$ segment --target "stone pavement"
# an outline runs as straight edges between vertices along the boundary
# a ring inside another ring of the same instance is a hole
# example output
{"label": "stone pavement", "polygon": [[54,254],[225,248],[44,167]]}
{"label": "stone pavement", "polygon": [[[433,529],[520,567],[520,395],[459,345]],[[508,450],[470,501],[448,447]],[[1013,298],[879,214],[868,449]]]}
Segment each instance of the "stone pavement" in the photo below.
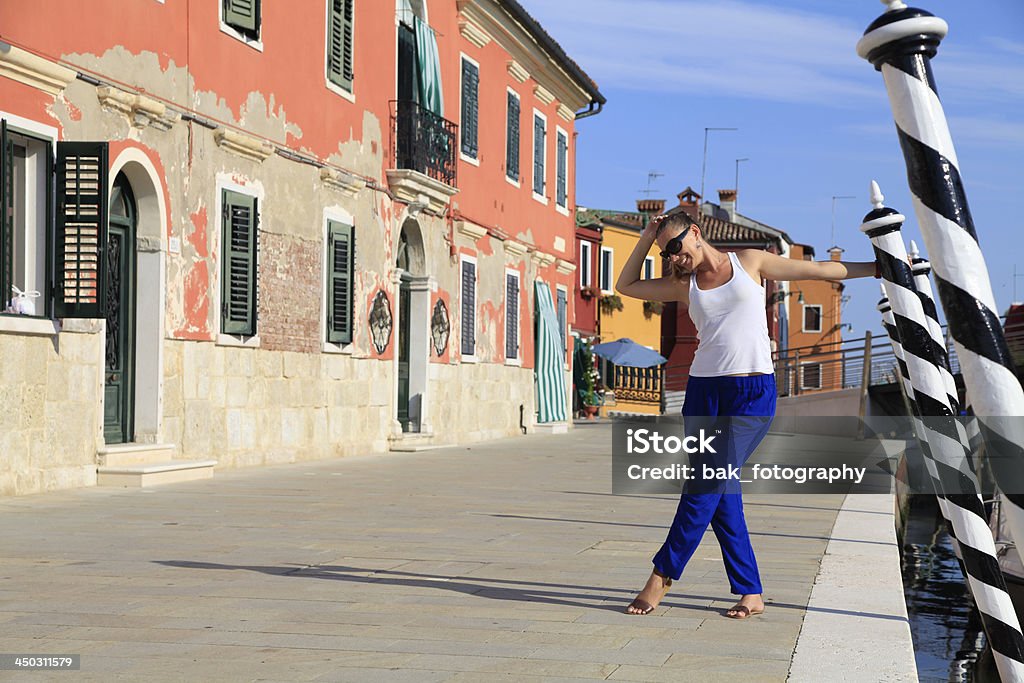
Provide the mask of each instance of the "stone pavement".
{"label": "stone pavement", "polygon": [[746,621],[727,620],[722,613],[732,603],[717,543],[710,531],[679,583],[651,616],[629,616],[621,612],[644,582],[677,504],[672,496],[610,496],[610,425],[599,422],[580,425],[568,435],[537,435],[418,453],[377,455],[218,473],[213,479],[146,490],[85,489],[0,500],[0,653],[81,654],[81,672],[0,672],[0,680],[267,681],[672,681],[733,679],[785,681],[812,587],[842,499],[834,495],[766,495],[746,497],[747,515],[769,603],[765,614]]}

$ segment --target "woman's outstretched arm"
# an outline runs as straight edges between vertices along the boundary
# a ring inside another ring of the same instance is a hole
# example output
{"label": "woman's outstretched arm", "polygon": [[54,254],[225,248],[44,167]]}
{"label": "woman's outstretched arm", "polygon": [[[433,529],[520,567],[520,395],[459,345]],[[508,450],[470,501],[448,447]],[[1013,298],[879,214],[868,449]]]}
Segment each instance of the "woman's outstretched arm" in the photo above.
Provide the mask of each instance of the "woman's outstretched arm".
{"label": "woman's outstretched arm", "polygon": [[876,276],[876,262],[808,261],[788,258],[758,250],[748,250],[749,256],[760,273],[763,279],[778,281],[825,280],[841,280]]}

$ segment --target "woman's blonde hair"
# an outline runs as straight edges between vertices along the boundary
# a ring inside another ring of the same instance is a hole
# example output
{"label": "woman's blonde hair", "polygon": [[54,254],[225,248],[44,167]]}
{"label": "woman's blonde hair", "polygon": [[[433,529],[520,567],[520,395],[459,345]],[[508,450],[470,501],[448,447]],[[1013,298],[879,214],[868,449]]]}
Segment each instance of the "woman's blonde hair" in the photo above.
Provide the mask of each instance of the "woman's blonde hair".
{"label": "woman's blonde hair", "polygon": [[[684,229],[683,236],[695,226],[699,229],[703,229],[698,220],[682,211],[670,214],[660,222],[656,230],[656,236],[667,230],[678,226]],[[674,279],[681,280],[691,274],[673,261],[669,261],[669,266],[668,275]]]}

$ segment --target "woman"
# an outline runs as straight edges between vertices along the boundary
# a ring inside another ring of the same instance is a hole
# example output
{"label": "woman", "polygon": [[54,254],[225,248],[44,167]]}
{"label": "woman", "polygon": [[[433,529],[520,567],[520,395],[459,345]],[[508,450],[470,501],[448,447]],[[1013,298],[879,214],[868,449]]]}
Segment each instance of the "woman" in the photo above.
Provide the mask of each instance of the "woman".
{"label": "woman", "polygon": [[[743,464],[767,432],[775,407],[776,390],[766,317],[764,280],[838,280],[879,275],[875,263],[816,262],[788,259],[755,248],[725,253],[707,243],[697,220],[680,212],[656,217],[649,222],[615,284],[619,293],[647,301],[678,302],[687,307],[698,333],[699,342],[690,371],[682,412],[689,419],[685,428],[689,434],[702,417],[730,419],[728,458],[737,466]],[[725,615],[731,618],[743,619],[764,612],[761,583],[743,512],[738,480],[722,486],[711,486],[706,482],[685,488],[665,543],[653,559],[654,569],[643,590],[625,611],[631,614],[648,614],[661,602],[673,580],[678,580],[710,522],[720,543],[732,592],[741,598]],[[670,270],[665,277],[641,281],[641,267],[655,240]]]}

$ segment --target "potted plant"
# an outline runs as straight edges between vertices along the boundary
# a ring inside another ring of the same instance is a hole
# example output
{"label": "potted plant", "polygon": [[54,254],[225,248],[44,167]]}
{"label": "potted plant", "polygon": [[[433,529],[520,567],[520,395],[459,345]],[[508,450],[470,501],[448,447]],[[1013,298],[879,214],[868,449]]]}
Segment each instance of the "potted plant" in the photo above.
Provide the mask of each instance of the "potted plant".
{"label": "potted plant", "polygon": [[615,311],[622,311],[624,307],[621,297],[617,294],[612,294],[602,296],[600,303],[601,313],[610,314]]}
{"label": "potted plant", "polygon": [[600,288],[593,285],[589,285],[581,288],[581,296],[586,299],[596,299],[600,300],[602,296]]}
{"label": "potted plant", "polygon": [[584,344],[581,350],[579,359],[580,365],[579,385],[578,389],[580,397],[582,412],[590,419],[594,419],[598,412],[601,402],[601,398],[598,392],[598,373],[594,365],[592,352],[589,344]]}
{"label": "potted plant", "polygon": [[643,303],[643,310],[645,318],[649,319],[654,315],[661,315],[664,309],[664,302],[658,301],[649,301],[645,300]]}

